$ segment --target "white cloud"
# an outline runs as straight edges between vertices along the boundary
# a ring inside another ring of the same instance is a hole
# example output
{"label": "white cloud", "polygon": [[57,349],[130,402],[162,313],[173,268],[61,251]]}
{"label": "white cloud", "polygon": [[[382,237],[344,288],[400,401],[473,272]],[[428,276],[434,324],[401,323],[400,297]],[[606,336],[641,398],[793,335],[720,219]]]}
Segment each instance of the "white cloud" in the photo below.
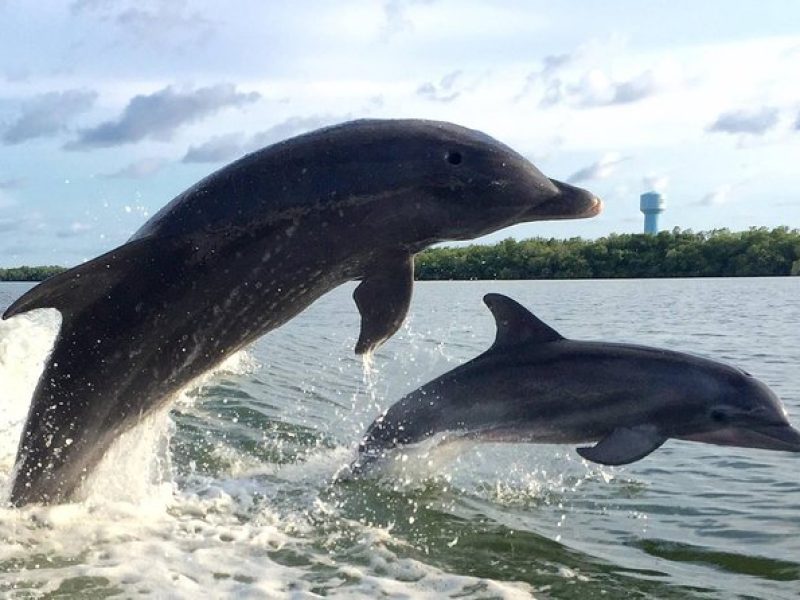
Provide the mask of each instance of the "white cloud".
{"label": "white cloud", "polygon": [[653,191],[661,193],[665,192],[669,184],[669,177],[664,175],[651,174],[644,177],[642,181],[642,185],[643,191]]}
{"label": "white cloud", "polygon": [[0,180],[0,209],[3,209],[13,207],[18,204],[17,200],[9,194],[9,192],[21,189],[24,185],[26,181],[22,178],[12,178],[10,179]]}
{"label": "white cloud", "polygon": [[18,117],[2,131],[0,138],[5,145],[18,144],[36,138],[57,136],[67,130],[70,123],[76,116],[89,110],[97,99],[97,92],[83,89],[73,89],[60,92],[49,92],[26,99],[22,104],[22,109]]}
{"label": "white cloud", "polygon": [[190,11],[186,0],[139,0],[135,1],[115,0],[75,0],[70,7],[72,14],[78,17],[85,16],[95,17],[104,23],[110,23],[120,32],[130,40],[138,44],[156,44],[176,48],[193,43],[200,43],[213,33],[214,29],[212,22],[197,11]]}
{"label": "white cloud", "polygon": [[349,120],[349,115],[338,116],[326,115],[312,115],[310,116],[293,116],[265,130],[255,134],[252,138],[249,144],[249,150],[254,150],[274,143],[312,130],[339,122]]}
{"label": "white cloud", "polygon": [[86,223],[75,221],[66,228],[56,231],[56,235],[61,238],[80,237],[93,229],[93,226]]}
{"label": "white cloud", "polygon": [[[681,67],[672,59],[664,57],[635,61],[622,57],[619,40],[609,40],[606,47],[598,46],[597,42],[585,43],[570,52],[545,56],[538,69],[528,74],[522,91],[516,99],[538,92],[540,107],[563,105],[575,108],[585,108],[620,105],[634,103],[679,86],[683,81]],[[647,64],[645,68],[638,66],[634,71],[628,63]]]}
{"label": "white cloud", "polygon": [[723,113],[708,127],[708,131],[736,134],[743,134],[762,135],[776,126],[779,120],[779,111],[777,107],[765,106],[760,108],[731,111]]}
{"label": "white cloud", "polygon": [[577,183],[591,180],[604,179],[609,177],[614,172],[618,165],[626,159],[617,153],[612,152],[605,155],[597,161],[573,173],[567,180],[570,183]]}
{"label": "white cloud", "polygon": [[131,163],[125,167],[117,171],[106,174],[104,177],[115,179],[142,179],[153,175],[160,171],[168,162],[162,158],[149,157],[140,159]]}
{"label": "white cloud", "polygon": [[0,217],[0,233],[10,232],[18,230],[22,225],[21,221],[14,218]]}
{"label": "white cloud", "polygon": [[640,101],[680,85],[682,81],[681,69],[674,61],[663,60],[657,66],[646,69],[627,77],[615,77],[601,69],[595,68],[585,73],[577,83],[564,85],[563,95],[566,101],[576,107],[596,107],[628,104]]}
{"label": "white cloud", "polygon": [[728,203],[731,199],[732,192],[734,188],[734,184],[727,183],[718,186],[714,189],[702,197],[698,204],[705,206],[719,206]]}
{"label": "white cloud", "polygon": [[348,115],[338,117],[330,115],[313,115],[308,117],[298,116],[292,116],[264,130],[247,137],[240,133],[232,133],[215,136],[200,144],[191,146],[181,160],[186,163],[213,163],[227,161],[283,140],[306,132],[349,119]]}
{"label": "white cloud", "polygon": [[419,86],[416,92],[418,96],[430,100],[447,103],[457,99],[461,92],[455,85],[463,73],[459,69],[444,75],[438,83],[426,82]]}
{"label": "white cloud", "polygon": [[0,232],[10,233],[19,232],[24,232],[26,235],[46,228],[42,215],[37,211],[19,214],[19,211],[15,211],[14,217],[0,217]]}
{"label": "white cloud", "polygon": [[414,27],[413,21],[408,15],[408,9],[414,4],[429,4],[434,0],[386,0],[383,4],[383,9],[385,20],[382,30],[382,35],[386,38],[405,31],[413,31]]}
{"label": "white cloud", "polygon": [[8,179],[0,180],[0,190],[12,190],[19,189],[23,187],[25,183],[25,178],[10,178]]}
{"label": "white cloud", "polygon": [[233,84],[220,84],[193,90],[179,90],[173,86],[169,86],[149,95],[138,95],[131,99],[121,115],[116,120],[104,122],[93,128],[82,130],[77,140],[65,145],[66,150],[80,150],[121,145],[140,141],[147,138],[165,141],[170,140],[174,132],[183,125],[203,119],[227,107],[240,107],[258,100],[261,95],[255,92],[242,93],[237,91]]}
{"label": "white cloud", "polygon": [[245,137],[241,132],[215,136],[200,144],[190,146],[182,160],[185,163],[213,163],[226,161],[238,157],[244,153],[245,141]]}

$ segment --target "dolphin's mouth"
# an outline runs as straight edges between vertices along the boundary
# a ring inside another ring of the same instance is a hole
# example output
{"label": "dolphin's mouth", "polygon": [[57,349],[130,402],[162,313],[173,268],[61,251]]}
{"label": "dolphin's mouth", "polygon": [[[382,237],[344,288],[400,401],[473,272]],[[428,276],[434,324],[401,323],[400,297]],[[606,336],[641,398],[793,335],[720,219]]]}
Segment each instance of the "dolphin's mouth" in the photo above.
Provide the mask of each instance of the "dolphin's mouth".
{"label": "dolphin's mouth", "polygon": [[559,192],[556,196],[534,207],[525,213],[524,221],[590,218],[596,216],[602,211],[602,201],[591,192],[575,186],[551,179],[550,180]]}
{"label": "dolphin's mouth", "polygon": [[749,428],[729,427],[703,433],[680,436],[680,439],[712,444],[793,452],[800,452],[800,432],[787,423],[777,425],[766,425]]}
{"label": "dolphin's mouth", "polygon": [[597,197],[593,197],[591,200],[592,204],[588,210],[581,216],[586,217],[594,217],[602,212],[603,204],[601,199]]}

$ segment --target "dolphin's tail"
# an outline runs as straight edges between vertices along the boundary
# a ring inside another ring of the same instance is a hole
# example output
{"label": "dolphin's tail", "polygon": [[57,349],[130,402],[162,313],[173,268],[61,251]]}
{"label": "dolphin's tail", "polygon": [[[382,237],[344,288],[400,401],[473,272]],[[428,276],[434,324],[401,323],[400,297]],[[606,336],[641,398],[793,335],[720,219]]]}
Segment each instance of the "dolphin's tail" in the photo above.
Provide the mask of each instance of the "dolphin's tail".
{"label": "dolphin's tail", "polygon": [[127,243],[96,258],[47,279],[27,292],[8,307],[2,316],[4,320],[28,311],[41,308],[54,308],[59,310],[65,319],[71,314],[79,311],[83,307],[107,295],[132,269],[147,270],[155,260],[159,253],[169,249],[157,247],[164,244],[148,238],[144,238]]}

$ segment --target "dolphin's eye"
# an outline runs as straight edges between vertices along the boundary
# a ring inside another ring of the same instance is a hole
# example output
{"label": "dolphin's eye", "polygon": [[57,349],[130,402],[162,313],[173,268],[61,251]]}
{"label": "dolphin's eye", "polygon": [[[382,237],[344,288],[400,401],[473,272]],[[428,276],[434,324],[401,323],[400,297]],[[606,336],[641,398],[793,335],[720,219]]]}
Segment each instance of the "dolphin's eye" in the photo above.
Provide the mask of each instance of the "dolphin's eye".
{"label": "dolphin's eye", "polygon": [[710,416],[711,420],[717,423],[725,423],[728,419],[728,415],[722,410],[715,409],[710,412]]}
{"label": "dolphin's eye", "polygon": [[457,151],[450,151],[446,153],[445,158],[450,165],[461,165],[463,158],[461,153]]}

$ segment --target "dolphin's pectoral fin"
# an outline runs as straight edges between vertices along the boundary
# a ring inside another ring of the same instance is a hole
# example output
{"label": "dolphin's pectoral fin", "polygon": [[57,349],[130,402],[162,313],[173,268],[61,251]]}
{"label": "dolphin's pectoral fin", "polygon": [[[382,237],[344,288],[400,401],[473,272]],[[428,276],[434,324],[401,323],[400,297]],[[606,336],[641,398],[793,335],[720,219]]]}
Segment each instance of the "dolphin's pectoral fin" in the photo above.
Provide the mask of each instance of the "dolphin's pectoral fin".
{"label": "dolphin's pectoral fin", "polygon": [[651,425],[644,425],[629,428],[625,427],[614,429],[612,433],[592,447],[581,447],[577,449],[578,454],[584,458],[593,462],[606,465],[619,465],[628,464],[640,460],[658,448],[666,441],[667,437],[660,433],[657,428]]}
{"label": "dolphin's pectoral fin", "polygon": [[131,266],[135,264],[145,269],[147,256],[152,256],[152,241],[146,238],[142,238],[128,243],[99,257],[47,279],[16,300],[5,312],[1,318],[6,319],[31,310],[42,308],[54,308],[59,310],[65,319],[72,313],[89,304],[105,294],[131,271]]}
{"label": "dolphin's pectoral fin", "polygon": [[413,283],[413,256],[404,253],[392,257],[376,260],[373,267],[354,292],[353,296],[361,316],[361,326],[360,335],[354,351],[358,354],[363,354],[372,350],[394,334],[402,323],[407,313],[411,298]]}

